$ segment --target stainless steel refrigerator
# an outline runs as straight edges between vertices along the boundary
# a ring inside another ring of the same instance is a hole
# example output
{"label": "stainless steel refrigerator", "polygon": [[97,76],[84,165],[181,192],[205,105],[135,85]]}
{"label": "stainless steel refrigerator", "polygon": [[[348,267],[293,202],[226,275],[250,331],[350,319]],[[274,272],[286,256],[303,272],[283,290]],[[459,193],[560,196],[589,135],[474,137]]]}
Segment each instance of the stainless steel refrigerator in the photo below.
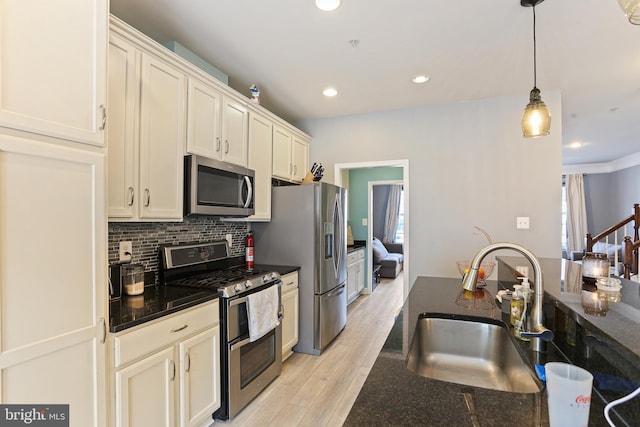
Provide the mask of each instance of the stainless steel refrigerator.
{"label": "stainless steel refrigerator", "polygon": [[299,341],[293,350],[318,356],[326,347],[345,327],[347,318],[346,303],[346,226],[345,215],[346,189],[327,183],[316,182],[303,186],[272,187],[272,217],[269,223],[252,224],[255,241],[254,258],[256,263],[299,266]]}

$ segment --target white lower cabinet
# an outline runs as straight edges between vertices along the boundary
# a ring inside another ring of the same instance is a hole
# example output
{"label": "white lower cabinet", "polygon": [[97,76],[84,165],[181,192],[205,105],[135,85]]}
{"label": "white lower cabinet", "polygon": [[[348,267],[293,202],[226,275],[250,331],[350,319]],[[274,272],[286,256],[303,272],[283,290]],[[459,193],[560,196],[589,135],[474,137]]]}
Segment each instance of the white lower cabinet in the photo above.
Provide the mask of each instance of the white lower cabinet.
{"label": "white lower cabinet", "polygon": [[293,353],[292,348],[297,344],[299,336],[299,301],[298,278],[298,272],[293,272],[281,277],[283,284],[281,297],[283,313],[282,328],[282,349],[283,361]]}
{"label": "white lower cabinet", "polygon": [[347,259],[347,300],[349,304],[354,301],[364,288],[365,280],[365,263],[364,256],[365,250],[363,247],[348,254]]}
{"label": "white lower cabinet", "polygon": [[185,427],[209,425],[213,423],[212,414],[220,405],[220,333],[218,299],[162,319],[144,324],[130,331],[125,331],[112,337],[113,353],[114,411],[115,425],[119,427],[154,426],[178,426]]}

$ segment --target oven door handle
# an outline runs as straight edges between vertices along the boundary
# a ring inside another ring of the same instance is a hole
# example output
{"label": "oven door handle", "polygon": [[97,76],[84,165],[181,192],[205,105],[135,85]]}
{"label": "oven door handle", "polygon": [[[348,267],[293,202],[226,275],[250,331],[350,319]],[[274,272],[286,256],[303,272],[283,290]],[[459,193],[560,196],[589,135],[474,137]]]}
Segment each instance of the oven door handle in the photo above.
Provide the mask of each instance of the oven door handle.
{"label": "oven door handle", "polygon": [[235,351],[235,350],[244,346],[250,343],[250,338],[247,338],[237,343],[230,345],[230,351]]}
{"label": "oven door handle", "polygon": [[229,307],[232,307],[241,304],[245,303],[248,301],[248,297],[243,297],[234,300],[230,300],[229,303]]}

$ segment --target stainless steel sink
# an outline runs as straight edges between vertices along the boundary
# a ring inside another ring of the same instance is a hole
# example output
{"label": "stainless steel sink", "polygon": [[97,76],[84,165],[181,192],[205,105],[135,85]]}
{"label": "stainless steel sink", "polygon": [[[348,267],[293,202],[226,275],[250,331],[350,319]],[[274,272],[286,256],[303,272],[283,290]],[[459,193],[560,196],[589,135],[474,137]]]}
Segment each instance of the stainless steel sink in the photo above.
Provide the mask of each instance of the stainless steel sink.
{"label": "stainless steel sink", "polygon": [[495,390],[522,393],[537,393],[543,389],[542,383],[538,380],[533,370],[517,349],[515,340],[504,323],[491,319],[478,317],[425,313],[419,317],[407,358],[406,365],[409,370],[424,377],[460,384]]}

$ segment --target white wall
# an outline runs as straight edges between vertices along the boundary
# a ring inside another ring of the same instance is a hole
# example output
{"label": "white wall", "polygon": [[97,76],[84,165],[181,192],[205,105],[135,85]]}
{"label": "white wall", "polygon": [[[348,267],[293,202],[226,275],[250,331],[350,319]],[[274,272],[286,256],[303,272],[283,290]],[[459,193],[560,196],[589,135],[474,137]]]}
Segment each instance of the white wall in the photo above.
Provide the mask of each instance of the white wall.
{"label": "white wall", "polygon": [[[458,277],[455,261],[470,258],[488,242],[473,227],[477,225],[487,230],[495,241],[511,241],[522,244],[541,257],[561,257],[561,245],[561,102],[559,92],[543,91],[543,97],[553,116],[551,136],[526,140],[521,135],[520,124],[521,114],[527,102],[528,89],[519,97],[508,97],[440,106],[409,109],[305,121],[297,125],[313,136],[310,152],[311,162],[321,162],[327,171],[333,171],[336,163],[410,159],[410,281],[412,286],[416,276],[435,276]],[[516,216],[530,216],[531,230],[515,230]],[[336,182],[330,172],[323,178],[329,182]]]}

